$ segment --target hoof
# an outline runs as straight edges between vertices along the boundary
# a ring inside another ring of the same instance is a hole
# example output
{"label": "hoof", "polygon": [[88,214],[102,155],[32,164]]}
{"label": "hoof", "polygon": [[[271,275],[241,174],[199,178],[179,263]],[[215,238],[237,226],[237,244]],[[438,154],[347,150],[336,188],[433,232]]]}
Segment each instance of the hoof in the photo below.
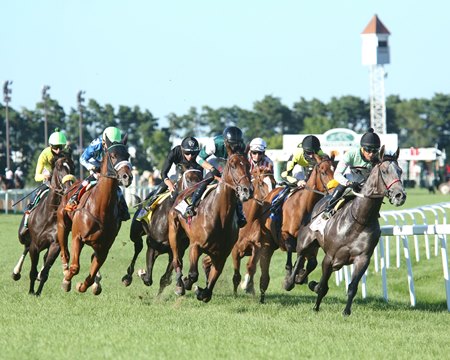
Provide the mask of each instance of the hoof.
{"label": "hoof", "polygon": [[310,281],[312,282],[309,282],[308,286],[310,290],[316,293],[318,293],[318,284],[319,286],[318,282],[314,281]]}
{"label": "hoof", "polygon": [[100,295],[102,292],[102,288],[100,284],[94,283],[92,286],[92,293],[95,295]]}
{"label": "hoof", "polygon": [[193,282],[187,275],[183,280],[184,286],[186,290],[192,290]]}
{"label": "hoof", "polygon": [[179,296],[181,296],[185,295],[185,291],[184,286],[176,286],[175,289],[175,294]]}
{"label": "hoof", "polygon": [[132,276],[131,276],[127,274],[128,275],[123,276],[122,280],[122,284],[126,287],[129,287],[127,286],[131,285],[132,281]]}
{"label": "hoof", "polygon": [[210,291],[207,289],[203,289],[199,287],[197,287],[196,291],[195,291],[197,299],[206,303],[208,303],[211,299],[212,295]]}
{"label": "hoof", "polygon": [[64,278],[61,286],[62,288],[65,292],[69,292],[71,289],[71,281],[68,281],[66,280]]}
{"label": "hoof", "polygon": [[84,282],[83,284],[83,282],[79,282],[78,284],[77,282],[76,289],[77,291],[81,293],[83,293],[87,290],[85,289],[83,289]]}
{"label": "hoof", "polygon": [[14,274],[16,273],[12,273],[12,278],[14,281],[18,281],[21,277],[21,274],[20,273]]}
{"label": "hoof", "polygon": [[295,282],[293,282],[293,281],[289,279],[285,279],[283,286],[283,288],[287,291],[291,291],[295,286]]}
{"label": "hoof", "polygon": [[308,282],[308,276],[302,277],[305,275],[306,271],[303,269],[301,270],[300,270],[299,274],[296,275],[295,279],[295,283],[300,285],[307,284]]}

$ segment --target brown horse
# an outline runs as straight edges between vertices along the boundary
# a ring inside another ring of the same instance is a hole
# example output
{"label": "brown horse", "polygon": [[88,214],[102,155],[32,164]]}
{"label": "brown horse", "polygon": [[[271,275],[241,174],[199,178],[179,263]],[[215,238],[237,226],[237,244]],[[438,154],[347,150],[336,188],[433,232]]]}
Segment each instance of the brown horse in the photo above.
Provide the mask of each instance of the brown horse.
{"label": "brown horse", "polygon": [[[84,194],[76,210],[69,213],[64,209],[71,192],[64,198],[58,210],[58,241],[60,245],[64,277],[62,286],[65,291],[70,291],[72,277],[78,274],[80,268],[79,259],[81,250],[86,243],[95,250],[91,260],[90,272],[84,282],[76,284],[78,292],[85,292],[94,282],[93,293],[97,295],[101,293],[101,288],[97,274],[107,257],[109,251],[118,233],[121,223],[118,213],[118,197],[119,183],[128,188],[132,181],[131,165],[129,161],[129,154],[126,146],[127,134],[120,142],[111,143],[107,137],[98,182],[92,189]],[[73,256],[69,267],[68,235],[72,230],[72,238],[71,247]],[[78,187],[75,186],[72,192]]]}
{"label": "brown horse", "polygon": [[[285,201],[282,207],[282,219],[278,219],[270,213],[270,204],[275,197],[279,194],[282,188],[275,188],[267,197],[268,203],[265,207],[260,221],[262,225],[260,259],[261,274],[260,285],[260,302],[263,303],[265,299],[265,293],[268,287],[270,281],[269,268],[271,259],[274,252],[277,248],[287,251],[287,259],[286,266],[287,276],[291,275],[292,267],[292,252],[294,252],[296,247],[296,241],[300,225],[309,221],[310,215],[314,206],[329,190],[327,186],[330,181],[333,180],[334,173],[333,158],[325,157],[314,155],[315,163],[311,174],[306,183],[305,189],[296,188],[290,196]],[[304,262],[305,258],[300,260]]]}
{"label": "brown horse", "polygon": [[[388,198],[391,204],[398,206],[403,205],[406,200],[406,194],[401,181],[402,171],[397,162],[399,150],[393,155],[384,155],[384,145],[380,152],[381,163],[374,166],[361,191],[352,201],[348,202],[331,217],[325,224],[319,225],[323,221],[320,216],[326,205],[326,201],[319,202],[313,210],[312,219],[319,217],[315,221],[302,227],[299,233],[297,251],[298,256],[309,256],[317,253],[317,249],[321,247],[325,253],[322,263],[322,276],[319,283],[312,280],[309,284],[309,288],[318,294],[314,309],[318,311],[322,300],[329,290],[328,281],[333,271],[337,271],[345,265],[354,264],[354,270],[347,292],[348,298],[343,314],[350,315],[353,299],[356,294],[359,282],[368,267],[372,255],[381,233],[378,218],[384,196]],[[292,284],[296,275],[300,274],[300,281],[307,278],[310,268],[302,272],[296,264],[289,280]]]}
{"label": "brown horse", "polygon": [[[138,222],[137,218],[141,207],[138,208],[133,218],[130,229],[130,238],[134,244],[134,255],[125,275],[122,279],[123,285],[128,286],[131,284],[136,260],[143,247],[142,235],[146,234],[147,249],[146,260],[146,271],[139,274],[145,285],[150,286],[153,284],[152,275],[154,263],[159,255],[169,253],[169,262],[165,272],[160,280],[160,285],[159,294],[171,281],[171,275],[173,270],[172,257],[169,244],[168,235],[168,222],[167,215],[175,200],[176,196],[172,195],[163,200],[156,208],[153,212],[149,223],[143,220]],[[201,170],[195,168],[191,168],[188,164],[181,163],[177,165],[178,180],[176,186],[175,194],[188,188],[202,180],[203,174]],[[187,240],[183,252],[187,248],[188,244]]]}
{"label": "brown horse", "polygon": [[[264,204],[268,205],[266,198],[269,193],[274,187],[276,182],[272,173],[262,172],[258,166],[252,171],[252,182],[254,191],[253,198],[243,204],[244,211],[246,215],[247,223],[243,228],[239,230],[239,236],[237,241],[232,250],[231,257],[232,255],[234,272],[233,279],[234,293],[236,296],[238,287],[240,283],[242,288],[248,293],[254,294],[254,287],[253,278],[256,271],[256,266],[259,260],[261,245],[261,229],[260,218]],[[245,256],[250,256],[246,266],[247,270],[243,283],[241,282],[240,265],[241,259]]]}
{"label": "brown horse", "polygon": [[[30,284],[29,293],[39,296],[48,277],[50,269],[60,252],[60,248],[56,236],[56,219],[57,209],[64,194],[75,181],[75,177],[71,175],[74,171],[74,164],[70,156],[64,156],[54,158],[51,165],[52,169],[52,175],[48,189],[36,206],[31,212],[28,217],[28,231],[23,231],[25,214],[19,227],[18,235],[20,243],[24,245],[24,250],[18,262],[13,271],[12,278],[17,281],[22,276],[20,274],[24,260],[28,252],[30,253],[31,264],[30,273]],[[44,264],[39,274],[37,270],[39,255],[45,248],[47,251],[44,257]],[[38,290],[34,292],[35,280],[40,280]]]}
{"label": "brown horse", "polygon": [[[244,202],[251,198],[252,189],[249,170],[249,163],[243,154],[231,153],[231,148],[226,148],[229,156],[224,169],[221,180],[215,189],[207,194],[206,198],[199,203],[197,215],[187,222],[173,206],[169,213],[169,241],[173,256],[173,265],[176,270],[176,293],[183,296],[186,289],[190,290],[194,282],[198,281],[198,260],[201,253],[209,254],[207,272],[207,284],[205,289],[197,288],[196,295],[198,300],[206,302],[210,301],[215,284],[223,269],[226,259],[230,253],[238,237],[238,229],[235,212],[238,199]],[[188,276],[183,280],[182,275],[182,250],[185,239],[189,239],[190,247],[190,268]]]}

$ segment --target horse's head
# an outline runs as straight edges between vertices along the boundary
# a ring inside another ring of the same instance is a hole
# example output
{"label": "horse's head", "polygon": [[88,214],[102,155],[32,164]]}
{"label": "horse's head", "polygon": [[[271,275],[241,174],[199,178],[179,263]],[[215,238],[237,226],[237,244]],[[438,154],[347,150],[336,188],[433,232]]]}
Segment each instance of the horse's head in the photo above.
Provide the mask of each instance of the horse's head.
{"label": "horse's head", "polygon": [[258,166],[256,166],[251,173],[255,199],[261,200],[275,187],[276,181],[273,172],[266,169],[262,169]]}
{"label": "horse's head", "polygon": [[72,159],[69,155],[63,154],[58,157],[54,157],[51,164],[52,168],[52,175],[51,184],[55,189],[66,190],[71,187],[76,180],[75,176],[71,174],[73,174],[75,170],[75,166]]}
{"label": "horse's head", "polygon": [[222,179],[226,184],[230,186],[235,190],[236,194],[240,201],[245,201],[249,200],[252,196],[253,190],[251,183],[250,176],[250,166],[247,160],[243,154],[237,153],[233,153],[228,159],[222,175]]}
{"label": "horse's head", "polygon": [[112,143],[106,135],[105,142],[105,156],[107,164],[107,173],[102,175],[109,177],[117,178],[122,186],[127,187],[131,185],[133,179],[131,162],[130,164],[129,160],[130,154],[128,153],[128,149],[126,145],[127,141],[127,133],[120,142],[116,142]]}
{"label": "horse's head", "polygon": [[395,153],[392,152],[388,153],[383,145],[380,151],[380,162],[376,166],[378,169],[378,179],[383,180],[377,182],[377,190],[385,196],[389,198],[390,203],[396,206],[400,206],[404,204],[406,200],[406,193],[401,180],[402,171],[397,162],[399,154],[399,147]]}
{"label": "horse's head", "polygon": [[195,167],[190,164],[186,163],[179,163],[177,166],[177,188],[180,190],[184,190],[190,187],[199,182],[203,179],[203,173],[200,169]]}
{"label": "horse's head", "polygon": [[334,172],[335,169],[333,163],[334,157],[323,156],[319,156],[315,154],[314,157],[317,162],[315,165],[310,177],[308,180],[307,185],[312,188],[321,192],[327,192],[335,186],[333,186]]}

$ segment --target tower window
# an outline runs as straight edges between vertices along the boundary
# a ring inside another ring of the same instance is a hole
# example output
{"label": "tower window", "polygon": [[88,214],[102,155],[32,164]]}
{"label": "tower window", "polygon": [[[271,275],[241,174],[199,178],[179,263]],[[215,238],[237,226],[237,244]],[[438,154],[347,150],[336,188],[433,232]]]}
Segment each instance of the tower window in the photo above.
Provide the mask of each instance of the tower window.
{"label": "tower window", "polygon": [[378,47],[387,47],[388,45],[387,41],[378,41]]}

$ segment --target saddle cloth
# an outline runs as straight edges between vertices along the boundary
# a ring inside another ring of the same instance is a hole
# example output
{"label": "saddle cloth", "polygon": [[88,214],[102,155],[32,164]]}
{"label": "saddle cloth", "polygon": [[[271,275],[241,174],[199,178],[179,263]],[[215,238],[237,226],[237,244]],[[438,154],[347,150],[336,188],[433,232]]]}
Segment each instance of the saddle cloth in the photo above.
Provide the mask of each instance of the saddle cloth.
{"label": "saddle cloth", "polygon": [[167,198],[172,194],[168,191],[158,196],[154,202],[153,202],[148,211],[145,212],[136,219],[136,220],[140,221],[144,221],[148,223],[149,224],[151,220],[152,215],[155,209]]}

